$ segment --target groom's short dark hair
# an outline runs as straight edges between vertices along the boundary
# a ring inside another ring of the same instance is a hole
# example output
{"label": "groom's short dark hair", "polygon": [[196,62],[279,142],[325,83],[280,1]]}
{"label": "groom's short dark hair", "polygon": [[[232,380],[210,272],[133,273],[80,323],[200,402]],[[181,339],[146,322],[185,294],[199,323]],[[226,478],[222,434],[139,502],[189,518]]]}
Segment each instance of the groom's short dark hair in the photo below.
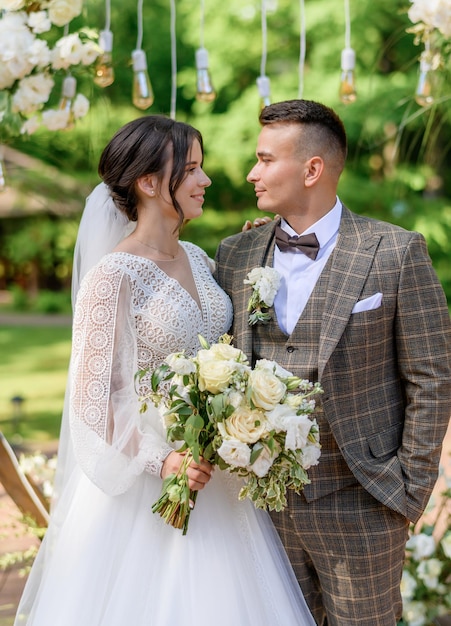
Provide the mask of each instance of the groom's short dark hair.
{"label": "groom's short dark hair", "polygon": [[300,99],[278,102],[264,107],[260,114],[259,120],[262,126],[274,124],[297,124],[302,125],[312,143],[321,144],[332,149],[336,165],[342,170],[347,154],[347,137],[343,122],[337,114],[330,108],[318,102]]}

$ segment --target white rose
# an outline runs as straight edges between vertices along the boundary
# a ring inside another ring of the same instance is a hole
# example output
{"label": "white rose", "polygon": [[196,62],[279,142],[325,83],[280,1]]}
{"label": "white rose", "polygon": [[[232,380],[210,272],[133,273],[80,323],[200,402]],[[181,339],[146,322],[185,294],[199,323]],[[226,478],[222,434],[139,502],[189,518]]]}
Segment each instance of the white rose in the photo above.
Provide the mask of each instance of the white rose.
{"label": "white rose", "polygon": [[207,390],[211,393],[218,393],[226,390],[234,374],[242,371],[245,366],[238,361],[245,358],[242,352],[227,344],[215,344],[208,350],[199,350],[197,356],[197,360],[199,368],[199,387],[201,391]]}
{"label": "white rose", "polygon": [[32,61],[29,57],[29,52],[36,38],[26,25],[27,15],[25,12],[21,11],[16,13],[6,13],[0,20],[0,90],[11,87],[15,81],[27,76],[33,69],[34,65]]}
{"label": "white rose", "polygon": [[403,618],[405,619],[409,626],[425,626],[427,622],[426,617],[427,613],[426,606],[422,602],[416,601],[406,603],[403,607]]}
{"label": "white rose", "polygon": [[42,74],[37,74],[24,78],[20,82],[12,100],[12,110],[16,112],[20,112],[26,115],[34,112],[40,108],[42,104],[47,102],[54,84],[53,80],[50,76]]}
{"label": "white rose", "polygon": [[245,406],[240,406],[233,412],[231,416],[224,420],[223,424],[229,436],[245,443],[255,443],[261,439],[268,431],[268,425],[264,413],[260,411],[251,409]]}
{"label": "white rose", "polygon": [[260,299],[266,306],[270,307],[272,306],[277,292],[280,286],[280,275],[275,269],[269,266],[263,267],[259,267],[255,268],[248,273],[247,277],[244,281],[244,284],[250,284],[258,292]]}
{"label": "white rose", "polygon": [[286,431],[287,424],[289,419],[296,414],[296,410],[288,405],[284,403],[284,404],[275,405],[274,409],[266,413],[266,416],[271,428],[277,432]]}
{"label": "white rose", "polygon": [[401,584],[400,588],[403,601],[405,602],[412,599],[414,596],[417,585],[416,579],[406,570],[403,570]]}
{"label": "white rose", "polygon": [[196,368],[194,363],[182,353],[174,353],[166,357],[165,361],[173,371],[177,374],[181,376],[188,375],[195,372]]}
{"label": "white rose", "polygon": [[80,64],[83,50],[83,45],[77,33],[73,33],[59,39],[55,45],[52,52],[52,67],[55,69],[67,69],[71,66]]}
{"label": "white rose", "polygon": [[267,475],[274,461],[277,457],[277,453],[274,455],[272,455],[266,446],[261,446],[261,451],[258,457],[254,463],[249,465],[247,469],[255,474],[259,477],[263,477]]}
{"label": "white rose", "polygon": [[431,12],[430,8],[433,2],[429,1],[425,2],[424,0],[411,0],[411,5],[408,11],[408,17],[413,23],[422,22],[428,25],[432,26],[432,22],[433,8]]}
{"label": "white rose", "polygon": [[424,582],[425,586],[431,589],[437,589],[439,583],[438,578],[440,575],[443,567],[443,563],[439,559],[435,558],[432,558],[421,561],[417,568],[417,574],[420,579]]}
{"label": "white rose", "polygon": [[39,34],[50,31],[52,25],[50,20],[46,11],[32,11],[28,16],[28,25],[34,33]]}
{"label": "white rose", "polygon": [[51,22],[57,26],[63,26],[68,23],[74,18],[80,14],[82,10],[82,0],[50,0],[47,5],[49,15]]}
{"label": "white rose", "polygon": [[287,370],[282,367],[275,361],[264,359],[259,359],[255,365],[255,369],[263,369],[267,370],[271,372],[280,378],[284,379],[289,378],[293,376],[292,372]]}
{"label": "white rose", "polygon": [[423,533],[419,533],[421,534],[411,536],[406,544],[406,548],[413,551],[413,558],[416,560],[421,560],[422,558],[426,558],[430,556],[434,553],[435,549],[435,541],[433,537]]}
{"label": "white rose", "polygon": [[447,557],[447,558],[451,559],[451,531],[448,531],[442,539],[440,543],[444,552]]}
{"label": "white rose", "polygon": [[23,134],[32,135],[40,126],[40,121],[38,117],[36,116],[32,116],[31,118],[27,119],[23,125],[22,125],[20,133]]}
{"label": "white rose", "polygon": [[43,112],[42,115],[42,123],[47,129],[52,131],[61,130],[65,129],[68,125],[69,121],[69,112],[61,110],[56,110],[50,109]]}
{"label": "white rose", "polygon": [[296,450],[303,449],[307,443],[307,438],[312,427],[312,421],[305,415],[295,415],[286,419],[286,433],[285,448],[288,450]]}
{"label": "white rose", "polygon": [[0,0],[0,10],[11,11],[17,11],[23,8],[25,4],[25,0]]}
{"label": "white rose", "polygon": [[450,38],[451,36],[451,8],[448,0],[438,0],[433,21],[434,25],[445,37]]}
{"label": "white rose", "polygon": [[235,439],[230,438],[224,440],[218,451],[219,456],[227,463],[232,466],[245,468],[249,464],[251,452],[250,448],[244,443]]}
{"label": "white rose", "polygon": [[247,358],[242,351],[236,348],[229,344],[221,343],[213,344],[208,352],[213,356],[218,359],[225,360],[232,360],[238,362],[247,362]]}
{"label": "white rose", "polygon": [[30,45],[28,56],[31,63],[36,66],[43,68],[50,64],[51,56],[51,52],[48,47],[47,42],[41,39],[36,39],[31,46]]}
{"label": "white rose", "polygon": [[271,371],[264,369],[254,369],[249,376],[249,386],[251,395],[251,399],[255,406],[268,411],[272,410],[282,399],[286,392],[286,385],[276,376]]}
{"label": "white rose", "polygon": [[312,444],[307,444],[302,450],[302,467],[306,470],[313,466],[318,464],[321,454],[321,450],[320,446]]}
{"label": "white rose", "polygon": [[93,42],[89,41],[82,45],[81,58],[81,63],[84,65],[91,65],[97,58],[101,54],[101,50],[98,45]]}
{"label": "white rose", "polygon": [[235,409],[244,404],[245,404],[245,398],[244,394],[239,392],[235,390],[230,390],[232,391],[227,392],[227,401],[228,405],[233,406]]}

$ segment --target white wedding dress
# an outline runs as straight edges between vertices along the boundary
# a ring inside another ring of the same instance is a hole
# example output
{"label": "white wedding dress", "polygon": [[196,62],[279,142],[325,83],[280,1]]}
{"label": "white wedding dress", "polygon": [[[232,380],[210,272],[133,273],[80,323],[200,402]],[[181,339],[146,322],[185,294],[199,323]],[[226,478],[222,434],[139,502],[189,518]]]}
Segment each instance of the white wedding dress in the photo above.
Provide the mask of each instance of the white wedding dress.
{"label": "white wedding dress", "polygon": [[[133,377],[140,368],[155,367],[171,352],[184,350],[193,355],[199,347],[198,332],[212,343],[231,326],[231,303],[212,278],[207,257],[199,248],[186,242],[182,244],[190,262],[202,309],[176,281],[165,274],[153,261],[122,252],[110,253],[89,272],[80,286],[74,318],[73,346],[67,399],[70,415],[74,463],[66,470],[64,491],[58,497],[47,534],[29,577],[14,626],[272,626],[315,626],[267,513],[256,510],[250,501],[238,501],[239,483],[235,476],[216,469],[210,483],[199,493],[186,536],[150,511],[161,490],[160,465],[170,449],[156,408],[141,414]],[[147,389],[143,378],[140,391]]]}

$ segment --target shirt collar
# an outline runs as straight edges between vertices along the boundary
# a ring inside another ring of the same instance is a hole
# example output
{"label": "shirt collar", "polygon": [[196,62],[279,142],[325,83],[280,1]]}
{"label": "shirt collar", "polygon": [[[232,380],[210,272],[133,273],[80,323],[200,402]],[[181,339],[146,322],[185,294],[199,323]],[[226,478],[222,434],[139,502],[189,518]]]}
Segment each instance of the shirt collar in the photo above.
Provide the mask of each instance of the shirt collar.
{"label": "shirt collar", "polygon": [[[325,247],[330,240],[337,235],[340,223],[342,211],[342,204],[338,197],[336,197],[336,202],[332,209],[316,222],[308,228],[301,234],[303,235],[314,232],[319,242],[321,248]],[[282,217],[280,227],[291,236],[296,236],[298,235]]]}

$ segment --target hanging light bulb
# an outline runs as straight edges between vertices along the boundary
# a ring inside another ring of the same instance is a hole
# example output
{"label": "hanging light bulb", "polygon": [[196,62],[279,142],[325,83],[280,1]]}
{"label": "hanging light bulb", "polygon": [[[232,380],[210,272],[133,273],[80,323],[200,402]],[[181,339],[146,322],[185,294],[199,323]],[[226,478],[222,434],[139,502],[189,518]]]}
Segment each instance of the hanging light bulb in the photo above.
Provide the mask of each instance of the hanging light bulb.
{"label": "hanging light bulb", "polygon": [[133,83],[133,89],[132,98],[134,106],[142,110],[149,108],[154,103],[154,96],[147,69],[147,61],[145,53],[142,49],[137,49],[132,52],[133,72],[134,70]]}
{"label": "hanging light bulb", "polygon": [[66,129],[70,129],[74,127],[74,118],[72,110],[72,106],[76,93],[76,89],[77,83],[75,78],[71,75],[67,75],[63,80],[61,97],[59,102],[58,109],[67,113],[67,118]]}
{"label": "hanging light bulb", "polygon": [[260,97],[260,110],[267,106],[271,104],[270,91],[270,79],[266,76],[259,76],[256,81]]}
{"label": "hanging light bulb", "polygon": [[96,64],[94,82],[100,87],[104,88],[110,85],[114,82],[114,71],[112,63],[113,33],[109,30],[104,30],[100,32],[99,40],[99,44],[103,52],[98,58]]}
{"label": "hanging light bulb", "polygon": [[2,148],[0,145],[0,192],[1,192],[5,191],[7,187],[6,183],[5,174],[5,166],[3,160]]}
{"label": "hanging light bulb", "polygon": [[419,76],[415,92],[415,101],[421,106],[428,106],[434,103],[433,88],[433,71],[431,63],[425,58],[420,58],[420,67]]}
{"label": "hanging light bulb", "polygon": [[339,97],[343,103],[347,104],[355,102],[357,95],[355,84],[355,51],[351,48],[346,48],[342,50],[341,57],[341,76],[339,92]]}
{"label": "hanging light bulb", "polygon": [[208,52],[204,47],[200,47],[196,51],[195,55],[197,75],[196,99],[205,102],[210,102],[214,100],[216,96],[215,90],[212,84],[209,68]]}

